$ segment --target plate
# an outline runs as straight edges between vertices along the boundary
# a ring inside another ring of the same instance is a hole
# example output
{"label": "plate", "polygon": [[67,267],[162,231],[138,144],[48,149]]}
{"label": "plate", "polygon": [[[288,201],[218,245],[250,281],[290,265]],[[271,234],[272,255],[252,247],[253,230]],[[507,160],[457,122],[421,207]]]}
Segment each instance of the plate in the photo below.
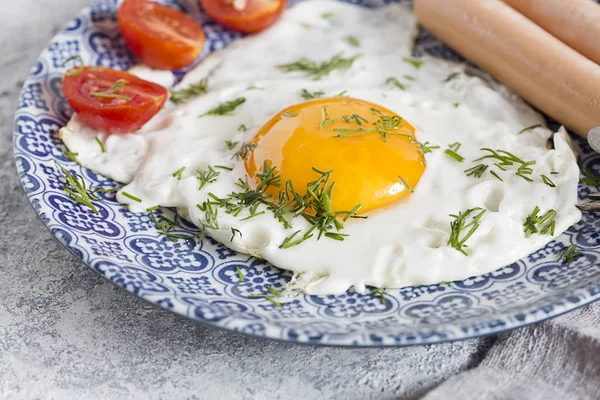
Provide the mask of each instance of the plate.
{"label": "plate", "polygon": [[[116,202],[109,192],[96,204],[100,215],[94,215],[91,210],[70,200],[62,189],[64,182],[57,163],[82,176],[91,186],[116,187],[116,183],[69,160],[65,155],[66,148],[58,138],[58,129],[67,122],[72,112],[61,90],[62,64],[70,57],[81,54],[86,63],[126,70],[136,62],[119,34],[115,14],[118,0],[101,0],[80,12],[50,43],[40,56],[23,86],[14,123],[14,151],[19,175],[28,198],[42,221],[58,239],[85,264],[115,284],[143,300],[203,324],[260,337],[300,343],[360,347],[422,344],[494,334],[553,317],[600,298],[600,223],[590,214],[584,214],[582,221],[542,249],[515,263],[488,274],[450,283],[389,290],[382,295],[350,292],[337,296],[297,296],[279,307],[253,295],[267,293],[267,285],[280,290],[292,275],[258,259],[236,253],[211,239],[171,241],[157,232],[148,214],[134,214]],[[202,24],[207,40],[202,57],[241,37],[209,20],[198,7],[196,0],[182,1],[162,1],[187,11]],[[427,54],[460,61],[456,54],[425,32],[420,32],[416,54]],[[581,167],[599,171],[600,159],[582,139],[576,139]],[[557,254],[570,243],[578,246],[583,256],[570,265],[557,262]],[[179,219],[181,234],[195,233],[194,227]],[[382,1],[351,1],[369,7],[382,6]],[[580,184],[579,197],[586,198],[591,189]],[[173,219],[173,211],[163,210]],[[238,269],[242,271],[244,279],[240,280]]]}

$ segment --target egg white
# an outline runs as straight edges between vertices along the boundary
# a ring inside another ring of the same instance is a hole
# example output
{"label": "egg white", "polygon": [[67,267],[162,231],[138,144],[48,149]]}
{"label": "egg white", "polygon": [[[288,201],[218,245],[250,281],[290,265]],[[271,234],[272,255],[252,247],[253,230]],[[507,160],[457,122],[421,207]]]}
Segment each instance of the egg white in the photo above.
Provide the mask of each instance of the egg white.
{"label": "egg white", "polygon": [[[228,150],[225,141],[248,142],[265,122],[283,108],[301,102],[300,90],[323,91],[330,97],[346,90],[348,95],[382,105],[416,125],[418,140],[442,147],[426,155],[427,167],[414,193],[396,204],[368,213],[368,219],[347,221],[343,233],[350,235],[343,241],[312,238],[294,247],[279,249],[281,242],[293,232],[310,228],[302,218],[292,219],[293,228],[287,230],[269,213],[244,221],[246,210],[236,217],[219,211],[218,216],[219,229],[207,231],[212,237],[235,250],[264,258],[276,266],[306,275],[307,293],[340,294],[352,286],[360,292],[367,286],[398,287],[456,280],[492,271],[513,262],[543,246],[582,217],[576,206],[579,170],[564,129],[555,134],[544,127],[544,119],[505,88],[464,73],[461,65],[427,57],[420,68],[405,60],[411,53],[416,31],[414,14],[399,4],[373,10],[338,2],[316,0],[302,2],[288,10],[280,22],[265,32],[238,41],[207,58],[175,88],[184,88],[207,77],[210,91],[181,105],[169,104],[144,127],[134,134],[110,135],[86,127],[75,114],[60,136],[82,165],[125,184],[116,199],[141,213],[151,206],[177,207],[178,213],[199,226],[205,223],[205,214],[195,206],[206,201],[209,192],[222,198],[239,189],[234,183],[247,175],[242,162],[231,158],[237,149]],[[507,150],[526,160],[535,160],[531,183],[509,171],[501,172],[502,182],[486,173],[482,178],[468,177],[463,170],[476,165],[471,161],[483,155],[481,147]],[[329,60],[334,54],[360,55],[349,70],[335,71],[320,80],[313,80],[300,72],[286,73],[275,67],[305,57],[318,61]],[[468,257],[447,245],[452,215],[473,207],[487,208],[480,227],[468,241]],[[534,208],[557,211],[555,236],[523,233],[523,221]],[[199,191],[196,171],[220,164],[234,168],[230,172],[221,170],[218,180]],[[247,100],[230,115],[198,117],[219,103],[242,97]],[[461,142],[460,153],[466,160],[460,164],[443,152],[453,142]],[[393,76],[405,85],[404,91],[385,81]],[[142,77],[165,81],[165,77],[145,70]],[[540,174],[550,176],[556,187],[543,184]],[[357,38],[361,46],[355,47],[347,41],[349,34]],[[123,195],[125,191],[143,200],[140,204]],[[542,126],[520,134],[524,127],[538,124]],[[102,152],[94,138],[104,141],[106,152]],[[185,166],[181,180],[172,174]],[[547,140],[554,137],[554,149],[547,148]],[[323,13],[332,13],[332,18],[322,18]],[[232,238],[232,227],[240,232]]]}

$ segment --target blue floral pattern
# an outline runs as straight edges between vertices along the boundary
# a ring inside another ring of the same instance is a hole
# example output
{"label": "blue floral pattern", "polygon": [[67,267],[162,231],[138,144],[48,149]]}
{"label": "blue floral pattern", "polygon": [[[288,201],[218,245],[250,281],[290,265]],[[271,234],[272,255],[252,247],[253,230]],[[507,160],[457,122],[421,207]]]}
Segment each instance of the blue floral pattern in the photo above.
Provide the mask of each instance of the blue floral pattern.
{"label": "blue floral pattern", "polygon": [[[65,60],[79,53],[90,64],[126,69],[137,62],[119,34],[115,18],[118,0],[98,0],[74,19],[52,41],[31,70],[22,90],[14,125],[14,152],[20,179],[35,211],[62,244],[86,264],[120,287],[158,306],[203,323],[246,334],[295,342],[352,346],[392,346],[429,343],[496,333],[557,315],[600,298],[600,222],[590,213],[558,239],[520,261],[488,274],[454,282],[384,291],[383,298],[377,293],[349,291],[339,296],[299,296],[279,300],[281,308],[259,295],[271,295],[271,290],[281,291],[292,275],[265,262],[233,251],[209,238],[171,241],[158,233],[148,213],[133,213],[117,203],[111,193],[102,194],[95,204],[99,214],[68,198],[63,189],[65,182],[55,162],[82,176],[92,186],[115,188],[118,184],[103,176],[82,168],[64,156],[66,150],[58,137],[58,129],[66,123],[72,112],[63,94],[61,82]],[[203,26],[207,39],[201,58],[243,36],[210,21],[195,1],[162,0],[187,11]],[[426,31],[421,30],[415,52],[455,60],[463,60]],[[600,173],[600,155],[593,153],[585,141],[575,138],[581,166]],[[582,250],[582,256],[569,265],[557,261],[558,253],[572,243]],[[177,233],[193,236],[195,228],[175,216],[172,210],[156,211],[178,221]],[[357,4],[376,8],[389,0],[351,0]],[[580,199],[600,189],[579,185]]]}

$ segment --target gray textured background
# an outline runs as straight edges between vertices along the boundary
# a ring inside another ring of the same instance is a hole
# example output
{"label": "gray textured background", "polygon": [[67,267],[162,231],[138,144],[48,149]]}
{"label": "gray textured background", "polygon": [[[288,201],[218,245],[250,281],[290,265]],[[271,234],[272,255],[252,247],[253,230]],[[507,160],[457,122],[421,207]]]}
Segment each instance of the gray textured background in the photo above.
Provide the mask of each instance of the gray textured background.
{"label": "gray textured background", "polygon": [[301,346],[249,338],[200,326],[149,306],[116,288],[76,260],[45,229],[29,205],[17,178],[12,154],[11,133],[12,119],[22,81],[39,53],[52,36],[90,0],[1,0],[0,25],[0,122],[2,129],[0,140],[0,224],[2,231],[0,238],[0,398],[167,398],[228,399],[232,398],[375,399],[417,398],[452,375],[477,365],[495,340],[491,338],[410,348],[357,350]]}

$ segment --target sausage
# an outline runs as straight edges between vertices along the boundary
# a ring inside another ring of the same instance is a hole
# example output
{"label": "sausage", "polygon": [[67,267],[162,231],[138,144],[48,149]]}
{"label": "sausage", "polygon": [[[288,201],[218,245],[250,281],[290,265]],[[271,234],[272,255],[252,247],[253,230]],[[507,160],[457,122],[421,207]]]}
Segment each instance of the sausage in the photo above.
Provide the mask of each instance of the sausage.
{"label": "sausage", "polygon": [[594,0],[503,0],[508,4],[553,35],[594,62],[600,65],[600,5]]}
{"label": "sausage", "polygon": [[591,128],[600,125],[600,67],[554,37],[508,5],[499,0],[414,0],[414,7],[418,19],[424,27],[459,53],[476,64],[513,90],[538,109],[584,137]]}

